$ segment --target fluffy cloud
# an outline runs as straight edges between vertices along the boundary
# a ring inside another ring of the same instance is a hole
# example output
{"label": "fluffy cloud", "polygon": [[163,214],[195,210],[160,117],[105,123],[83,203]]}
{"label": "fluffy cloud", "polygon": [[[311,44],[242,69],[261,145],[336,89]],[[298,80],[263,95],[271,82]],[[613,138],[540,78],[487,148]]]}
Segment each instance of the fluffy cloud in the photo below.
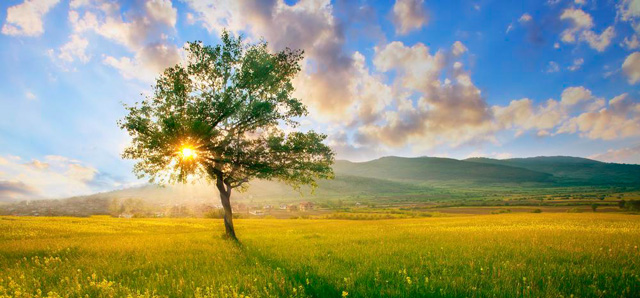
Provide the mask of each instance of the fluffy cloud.
{"label": "fluffy cloud", "polygon": [[625,163],[636,164],[640,164],[640,145],[637,146],[618,149],[611,149],[604,153],[596,154],[589,157],[589,158],[606,162]]}
{"label": "fluffy cloud", "polygon": [[413,30],[421,29],[420,28],[427,24],[427,14],[424,7],[424,0],[396,0],[396,1],[393,7],[393,21],[396,28],[396,33],[401,34],[406,34]]}
{"label": "fluffy cloud", "polygon": [[[404,146],[408,144],[420,148],[429,148],[439,144],[448,144],[453,146],[485,139],[489,121],[489,110],[479,90],[472,82],[470,76],[459,61],[448,61],[448,57],[456,57],[451,53],[440,51],[432,54],[427,46],[421,43],[409,46],[396,41],[377,48],[373,62],[377,70],[383,72],[395,71],[397,75],[394,84],[398,90],[393,106],[386,110],[380,122],[359,127],[358,139],[366,143],[380,143],[393,147]],[[447,75],[451,78],[440,80],[442,75]],[[452,51],[456,51],[456,47],[452,46]],[[417,99],[412,94],[418,94]]]}
{"label": "fluffy cloud", "polygon": [[152,81],[164,68],[177,64],[181,58],[181,50],[174,44],[168,41],[166,32],[171,33],[176,23],[177,17],[177,11],[169,0],[148,0],[138,5],[133,5],[126,14],[127,20],[123,18],[119,4],[101,0],[95,1],[75,1],[70,5],[74,10],[69,11],[69,20],[75,33],[71,37],[71,41],[60,49],[59,59],[68,60],[75,56],[82,60],[83,56],[77,51],[72,56],[70,49],[80,49],[71,45],[78,45],[74,41],[81,41],[82,39],[73,37],[85,32],[94,32],[107,39],[124,46],[134,56],[114,57],[106,54],[103,60],[104,64],[114,67],[127,79],[136,79],[144,81]]}
{"label": "fluffy cloud", "polygon": [[598,139],[609,140],[636,136],[640,136],[640,103],[634,103],[626,93],[613,98],[608,102],[608,106],[596,111],[586,112],[573,117],[564,123],[558,128],[557,133],[578,133],[582,136],[592,139]]}
{"label": "fluffy cloud", "polygon": [[599,34],[598,34],[591,30],[594,26],[594,24],[592,16],[580,9],[571,8],[564,10],[560,17],[561,20],[571,21],[571,26],[563,31],[561,34],[561,40],[565,43],[575,43],[579,41],[588,43],[591,48],[596,50],[602,52],[610,45],[615,33],[613,26],[609,26]]}
{"label": "fluffy cloud", "polygon": [[177,18],[177,10],[172,6],[172,2],[169,0],[149,0],[145,5],[146,10],[151,19],[167,25],[171,27],[175,26]]}
{"label": "fluffy cloud", "polygon": [[623,63],[622,68],[623,71],[628,78],[628,82],[631,84],[636,84],[640,79],[640,52],[634,52],[628,56]]}
{"label": "fluffy cloud", "polygon": [[57,4],[60,0],[26,0],[22,3],[8,8],[6,21],[2,28],[2,33],[6,35],[40,36],[44,32],[42,19],[51,8]]}
{"label": "fluffy cloud", "polygon": [[508,106],[493,106],[492,111],[495,118],[494,123],[496,131],[508,129],[516,131],[515,135],[518,136],[529,130],[536,130],[540,133],[556,127],[560,121],[566,117],[564,112],[557,101],[550,99],[543,104],[536,107],[531,99],[525,98],[524,99],[514,100],[510,102]]}
{"label": "fluffy cloud", "polygon": [[613,26],[608,26],[602,33],[598,34],[592,31],[588,30],[582,33],[582,40],[586,41],[590,46],[591,48],[596,50],[602,52],[610,45],[612,40],[615,36],[615,32]]}
{"label": "fluffy cloud", "polygon": [[636,0],[621,0],[617,6],[618,11],[618,15],[622,21],[633,21],[640,16],[640,1]]}
{"label": "fluffy cloud", "polygon": [[461,42],[459,41],[455,41],[452,47],[452,54],[457,57],[463,54],[468,51],[467,47]]}
{"label": "fluffy cloud", "polygon": [[60,156],[50,155],[41,160],[36,159],[26,162],[16,156],[0,156],[0,201],[35,198],[54,198],[93,193],[93,192],[112,188],[119,184],[106,178],[94,168],[79,161]]}
{"label": "fluffy cloud", "polygon": [[353,58],[356,72],[350,88],[351,94],[354,94],[354,107],[357,121],[361,124],[369,124],[377,120],[384,109],[391,103],[393,96],[391,87],[383,83],[381,78],[372,74],[370,70],[366,67],[365,57],[357,51]]}
{"label": "fluffy cloud", "polygon": [[602,98],[594,96],[591,91],[583,87],[568,87],[562,93],[560,101],[550,99],[543,103],[536,105],[529,99],[512,100],[508,106],[493,106],[492,109],[495,123],[495,131],[506,130],[515,130],[515,135],[517,136],[529,130],[537,131],[537,136],[550,136],[565,133],[577,133],[584,137],[592,139],[612,139],[623,138],[640,135],[640,104],[634,102],[625,94],[616,97],[607,102]]}
{"label": "fluffy cloud", "polygon": [[167,67],[177,63],[182,59],[176,48],[162,43],[146,45],[137,51],[133,59],[126,57],[117,58],[110,56],[105,57],[103,62],[108,65],[118,69],[122,76],[127,79],[139,79],[145,81],[151,81]]}
{"label": "fluffy cloud", "polygon": [[585,88],[580,86],[581,87],[569,87],[564,90],[561,95],[561,100],[560,102],[563,107],[576,107],[580,110],[584,110],[591,111],[596,110],[604,106],[605,100],[601,98],[597,98],[593,95],[591,91]]}
{"label": "fluffy cloud", "polygon": [[377,70],[384,72],[395,70],[399,71],[399,82],[404,87],[426,92],[433,86],[436,87],[440,85],[438,78],[445,65],[446,59],[444,52],[439,51],[432,55],[429,48],[425,45],[421,43],[409,47],[398,41],[394,41],[382,47],[375,47],[376,53],[373,62]]}
{"label": "fluffy cloud", "polygon": [[61,60],[70,63],[77,59],[82,62],[85,63],[89,61],[90,57],[86,52],[86,48],[88,47],[89,43],[87,39],[75,34],[71,36],[71,40],[60,48],[60,51],[57,57]]}

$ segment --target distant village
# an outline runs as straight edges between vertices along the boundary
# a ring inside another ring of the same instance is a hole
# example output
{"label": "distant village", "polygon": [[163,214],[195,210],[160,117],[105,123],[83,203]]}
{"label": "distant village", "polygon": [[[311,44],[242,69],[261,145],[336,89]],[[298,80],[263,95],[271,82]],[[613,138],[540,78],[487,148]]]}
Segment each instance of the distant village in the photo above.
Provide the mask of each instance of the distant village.
{"label": "distant village", "polygon": [[[206,204],[202,203],[186,204],[188,203],[155,205],[141,199],[132,198],[118,199],[94,198],[71,198],[59,200],[47,200],[25,201],[10,204],[0,205],[0,215],[29,216],[71,216],[84,217],[94,215],[108,215],[121,218],[152,217],[191,217],[222,218],[224,213],[220,204]],[[234,216],[242,218],[271,216],[281,218],[289,218],[295,216],[302,216],[313,213],[320,213],[329,206],[319,206],[309,201],[292,202],[276,204],[232,203]],[[355,203],[356,207],[361,204]]]}

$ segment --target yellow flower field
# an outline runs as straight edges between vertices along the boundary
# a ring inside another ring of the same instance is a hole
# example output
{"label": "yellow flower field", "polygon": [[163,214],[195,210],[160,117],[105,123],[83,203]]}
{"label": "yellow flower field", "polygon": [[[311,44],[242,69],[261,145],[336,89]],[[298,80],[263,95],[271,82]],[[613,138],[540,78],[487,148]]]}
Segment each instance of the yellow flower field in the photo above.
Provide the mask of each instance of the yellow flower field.
{"label": "yellow flower field", "polygon": [[107,217],[71,218],[0,217],[0,297],[382,297],[640,297],[640,216],[616,213],[540,214],[513,214],[358,221],[317,219],[301,220],[236,220],[241,245],[222,239],[222,220],[204,219],[120,219]]}

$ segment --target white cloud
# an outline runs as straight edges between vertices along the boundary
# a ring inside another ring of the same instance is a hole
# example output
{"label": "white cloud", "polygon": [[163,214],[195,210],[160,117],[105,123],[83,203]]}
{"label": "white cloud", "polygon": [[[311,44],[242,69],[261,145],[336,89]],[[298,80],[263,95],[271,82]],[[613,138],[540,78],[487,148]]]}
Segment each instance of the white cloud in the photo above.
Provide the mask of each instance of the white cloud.
{"label": "white cloud", "polygon": [[81,18],[78,12],[74,10],[70,10],[68,15],[68,19],[71,24],[74,31],[77,32],[84,32],[90,30],[95,30],[99,28],[98,20],[96,14],[90,12],[85,12]]}
{"label": "white cloud", "polygon": [[510,23],[507,27],[506,32],[504,33],[508,34],[512,29],[513,31],[513,24]]}
{"label": "white cloud", "polygon": [[85,52],[89,44],[87,39],[83,38],[76,34],[71,35],[71,40],[62,46],[59,51],[58,58],[68,63],[72,63],[76,59],[84,63],[87,63],[91,57]]}
{"label": "white cloud", "polygon": [[44,32],[43,23],[43,18],[51,8],[57,4],[60,0],[25,0],[23,3],[7,8],[7,16],[6,21],[2,28],[2,33],[6,35],[40,36]]}
{"label": "white cloud", "polygon": [[116,182],[109,180],[101,181],[100,173],[94,168],[79,161],[60,156],[50,155],[41,160],[35,159],[29,162],[23,162],[21,158],[13,156],[0,156],[0,197],[12,199],[47,198],[56,198],[87,194],[117,186]]}
{"label": "white cloud", "polygon": [[177,18],[177,9],[174,8],[170,0],[150,0],[145,4],[146,10],[151,18],[158,22],[163,23],[171,27],[175,26]]}
{"label": "white cloud", "polygon": [[382,79],[372,74],[370,70],[366,67],[365,57],[357,51],[354,55],[354,63],[356,71],[355,78],[351,83],[350,89],[351,94],[354,94],[355,100],[354,108],[357,116],[355,119],[363,124],[368,124],[377,120],[384,109],[390,104],[393,97],[391,87],[383,83]]}
{"label": "white cloud", "polygon": [[533,19],[531,15],[527,13],[524,13],[519,19],[518,21],[521,23],[525,23],[529,22]]}
{"label": "white cloud", "polygon": [[571,26],[563,31],[561,34],[561,38],[562,42],[567,43],[586,42],[593,49],[602,52],[610,45],[612,40],[615,36],[615,31],[613,26],[609,26],[599,34],[598,34],[591,30],[594,26],[594,22],[592,16],[580,9],[573,8],[569,8],[564,10],[560,17],[561,20],[566,20],[571,22]]}
{"label": "white cloud", "polygon": [[[106,2],[76,1],[70,6],[76,10],[69,11],[69,20],[75,32],[71,37],[72,41],[60,49],[59,58],[69,62],[73,61],[73,57],[78,57],[80,61],[86,62],[89,56],[83,55],[82,44],[86,49],[86,39],[74,37],[83,32],[92,31],[125,47],[134,56],[115,57],[108,55],[103,58],[104,64],[114,67],[126,78],[150,82],[167,67],[177,64],[181,58],[181,50],[174,44],[168,41],[166,31],[172,33],[177,19],[177,11],[169,0],[148,0],[138,5],[134,5],[125,14],[128,18],[124,20],[122,16],[121,8],[117,2]],[[79,12],[82,8],[83,13]]]}
{"label": "white cloud", "polygon": [[397,68],[400,72],[400,83],[405,87],[428,92],[431,86],[437,81],[446,61],[444,53],[439,51],[432,55],[429,53],[430,49],[426,45],[419,43],[410,47],[405,46],[402,42],[394,41],[381,48],[377,47],[375,49],[376,53],[373,62],[376,67],[379,71],[386,72]]}
{"label": "white cloud", "polygon": [[558,125],[566,116],[566,112],[563,110],[558,102],[552,99],[547,100],[545,103],[535,106],[533,100],[526,98],[516,100],[512,100],[508,106],[493,106],[492,111],[495,118],[495,122],[496,130],[505,130],[503,129],[515,130],[517,136],[529,130],[544,131],[552,129]]}
{"label": "white cloud", "polygon": [[640,16],[640,1],[636,0],[621,0],[617,6],[618,10],[618,15],[622,21],[632,21]]}
{"label": "white cloud", "polygon": [[150,44],[137,51],[133,59],[128,57],[115,58],[111,56],[107,56],[103,59],[103,63],[117,69],[125,79],[138,79],[144,81],[151,81],[167,67],[174,65],[180,61],[181,57],[179,51],[175,46],[160,43],[158,44]]}
{"label": "white cloud", "polygon": [[578,59],[574,59],[573,64],[570,66],[566,68],[571,71],[575,71],[581,68],[584,63],[584,59],[582,58],[576,58]]}
{"label": "white cloud", "polygon": [[640,48],[640,40],[638,40],[637,34],[636,36],[635,34],[630,37],[632,38],[625,37],[622,43],[620,45],[628,50],[634,50]]}
{"label": "white cloud", "polygon": [[[486,140],[489,127],[489,110],[479,90],[472,82],[470,76],[463,68],[462,62],[447,63],[448,54],[442,51],[431,54],[429,48],[421,43],[409,47],[400,42],[396,41],[377,48],[373,62],[377,70],[384,72],[393,71],[397,73],[394,84],[398,89],[393,108],[384,112],[382,121],[359,128],[358,137],[366,143],[374,144],[380,143],[393,147],[404,146],[408,144],[415,148],[429,148],[442,144],[458,146],[464,143]],[[441,82],[440,77],[447,73],[450,77]],[[410,95],[417,92],[420,97],[414,100]]]}
{"label": "white cloud", "polygon": [[455,41],[452,47],[452,54],[455,56],[459,56],[463,54],[468,51],[467,47],[461,42],[459,41]]}
{"label": "white cloud", "polygon": [[640,145],[635,145],[637,146],[618,149],[611,149],[604,153],[595,154],[588,157],[589,158],[605,162],[625,163],[634,164],[640,164]]}
{"label": "white cloud", "polygon": [[396,0],[396,1],[393,7],[393,20],[396,27],[396,33],[401,34],[406,34],[413,30],[421,29],[420,28],[427,24],[427,15],[424,6],[424,0]]}
{"label": "white cloud", "polygon": [[629,55],[628,55],[623,64],[622,69],[625,74],[628,78],[628,82],[631,84],[636,84],[640,79],[640,52],[635,52]]}
{"label": "white cloud", "polygon": [[596,34],[595,32],[588,30],[583,32],[581,38],[589,44],[591,48],[596,50],[602,52],[610,45],[612,40],[615,36],[614,26],[609,26],[600,34]]}
{"label": "white cloud", "polygon": [[640,122],[640,104],[635,104],[628,99],[626,94],[614,98],[609,101],[608,106],[604,99],[593,95],[591,91],[583,87],[567,87],[562,93],[560,101],[550,99],[543,103],[536,105],[529,99],[512,100],[508,106],[493,106],[492,109],[495,120],[496,131],[505,130],[514,130],[516,136],[530,130],[536,131],[538,136],[551,136],[563,133],[578,133],[584,137],[595,139],[609,139],[622,138],[634,135],[631,128]]}
{"label": "white cloud", "polygon": [[577,116],[573,117],[564,123],[558,128],[557,133],[578,133],[582,136],[592,139],[598,139],[609,140],[636,136],[640,136],[640,103],[634,103],[626,93],[613,98],[608,102],[608,106],[599,110],[582,113]]}
{"label": "white cloud", "polygon": [[558,72],[560,69],[559,65],[555,62],[554,61],[550,61],[548,64],[546,69],[545,72],[550,73]]}
{"label": "white cloud", "polygon": [[575,40],[575,36],[576,30],[581,29],[589,29],[593,27],[593,21],[592,16],[580,9],[569,8],[569,9],[564,10],[560,18],[562,20],[571,20],[573,24],[573,27],[568,29],[563,32],[563,41],[571,42]]}
{"label": "white cloud", "polygon": [[561,104],[564,106],[572,106],[580,103],[581,102],[591,100],[593,97],[591,91],[583,87],[568,87],[562,92],[561,99]]}

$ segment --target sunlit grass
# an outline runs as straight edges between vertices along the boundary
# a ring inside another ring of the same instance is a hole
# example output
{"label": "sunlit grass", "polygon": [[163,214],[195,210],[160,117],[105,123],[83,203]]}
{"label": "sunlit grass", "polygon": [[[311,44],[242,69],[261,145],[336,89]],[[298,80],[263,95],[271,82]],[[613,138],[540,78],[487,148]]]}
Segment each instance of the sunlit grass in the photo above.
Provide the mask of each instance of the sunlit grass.
{"label": "sunlit grass", "polygon": [[223,229],[219,220],[193,219],[118,219],[106,217],[82,218],[44,218],[0,217],[0,296],[9,297],[127,297],[241,297],[245,295],[251,297],[374,297],[381,296],[417,297],[426,296],[470,297],[637,297],[640,293],[640,216],[620,214],[546,214],[542,213],[380,220],[236,220],[237,230],[243,245],[237,245],[220,237]]}

